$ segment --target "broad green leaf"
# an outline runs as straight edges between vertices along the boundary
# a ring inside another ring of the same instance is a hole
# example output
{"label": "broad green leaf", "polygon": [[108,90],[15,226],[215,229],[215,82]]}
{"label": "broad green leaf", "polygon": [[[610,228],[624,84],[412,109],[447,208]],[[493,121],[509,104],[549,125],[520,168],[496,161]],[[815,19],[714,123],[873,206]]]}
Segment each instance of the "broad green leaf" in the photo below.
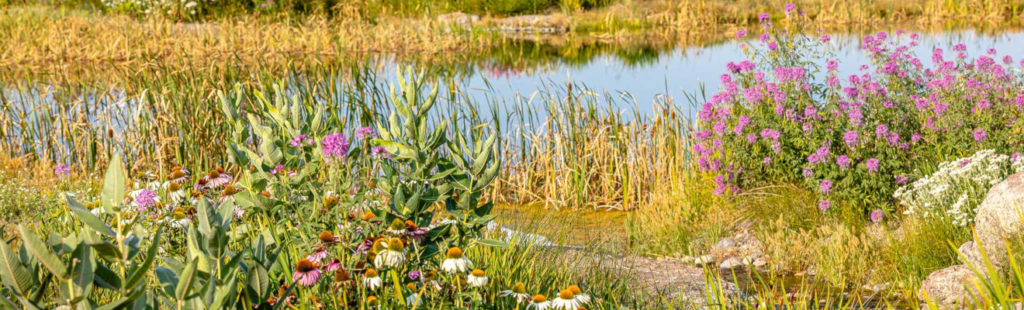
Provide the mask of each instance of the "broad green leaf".
{"label": "broad green leaf", "polygon": [[87,226],[93,230],[109,237],[115,237],[114,231],[98,217],[90,212],[89,210],[76,201],[70,196],[65,196],[68,202],[71,210],[74,215]]}
{"label": "broad green leaf", "polygon": [[101,263],[96,263],[95,268],[94,283],[100,287],[107,289],[116,290],[122,288],[122,283],[121,279],[117,274]]}
{"label": "broad green leaf", "polygon": [[151,241],[151,245],[147,251],[146,256],[143,262],[135,268],[135,269],[127,279],[125,283],[125,288],[131,288],[137,286],[135,285],[142,281],[155,261],[161,240],[160,239],[162,234],[163,228],[158,228]]}
{"label": "broad green leaf", "polygon": [[67,267],[63,261],[55,254],[51,250],[34,232],[23,225],[18,225],[18,229],[25,246],[42,265],[59,279],[63,281],[68,279],[67,271]]}
{"label": "broad green leaf", "polygon": [[477,240],[477,243],[485,246],[492,247],[503,248],[507,248],[508,244],[504,242],[496,240],[490,239],[479,239],[481,240]]}
{"label": "broad green leaf", "polygon": [[196,279],[197,273],[197,267],[199,258],[193,258],[181,273],[175,291],[175,298],[178,300],[184,300],[190,291]]}
{"label": "broad green leaf", "polygon": [[84,244],[76,248],[72,256],[75,260],[71,276],[74,276],[73,287],[75,296],[87,296],[91,293],[96,275],[96,263],[95,258],[92,253],[92,247]]}
{"label": "broad green leaf", "polygon": [[2,279],[3,283],[13,288],[18,295],[27,296],[31,288],[35,283],[35,279],[33,279],[26,268],[22,265],[18,255],[14,252],[6,241],[0,238],[0,279]]}
{"label": "broad green leaf", "polygon": [[256,294],[261,300],[265,299],[266,295],[270,288],[270,283],[268,271],[261,264],[257,263],[251,267],[248,275],[248,283],[249,289],[256,293]]}
{"label": "broad green leaf", "polygon": [[103,188],[101,194],[101,203],[104,210],[109,213],[114,211],[114,208],[123,203],[126,190],[126,179],[125,172],[122,166],[120,154],[115,154],[113,158],[111,159],[105,174]]}

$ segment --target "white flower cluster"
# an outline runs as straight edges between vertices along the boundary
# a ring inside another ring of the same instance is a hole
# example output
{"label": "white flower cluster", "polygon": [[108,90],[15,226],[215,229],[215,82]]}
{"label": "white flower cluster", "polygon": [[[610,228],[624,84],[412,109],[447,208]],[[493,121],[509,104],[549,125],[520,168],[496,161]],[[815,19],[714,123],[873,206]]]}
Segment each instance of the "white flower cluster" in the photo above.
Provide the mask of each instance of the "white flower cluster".
{"label": "white flower cluster", "polygon": [[993,150],[982,150],[968,157],[941,163],[937,171],[914,182],[897,189],[893,196],[907,208],[905,214],[925,217],[938,216],[947,217],[954,225],[965,226],[974,221],[975,210],[992,186],[997,184],[1013,173],[1024,171],[1024,160],[997,153]]}
{"label": "white flower cluster", "polygon": [[196,0],[100,0],[108,8],[117,11],[124,12],[148,14],[163,14],[172,15],[177,13],[191,15],[196,15],[199,4]]}

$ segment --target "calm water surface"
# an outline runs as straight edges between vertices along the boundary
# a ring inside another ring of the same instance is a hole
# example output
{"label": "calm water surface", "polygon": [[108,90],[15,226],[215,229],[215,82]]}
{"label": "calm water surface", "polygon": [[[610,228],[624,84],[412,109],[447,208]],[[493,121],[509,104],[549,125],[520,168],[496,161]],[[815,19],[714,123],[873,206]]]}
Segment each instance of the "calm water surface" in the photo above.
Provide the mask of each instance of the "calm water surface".
{"label": "calm water surface", "polygon": [[[697,48],[680,48],[660,53],[652,59],[638,62],[631,59],[625,59],[610,52],[603,53],[583,62],[565,62],[553,61],[535,68],[517,69],[495,69],[496,65],[486,62],[475,65],[475,70],[462,78],[465,93],[484,102],[488,99],[501,98],[508,100],[517,96],[527,98],[551,88],[564,88],[568,81],[575,85],[583,85],[604,98],[611,97],[618,99],[620,108],[628,110],[635,104],[643,112],[651,112],[655,101],[670,98],[678,104],[688,106],[686,94],[700,94],[703,88],[708,97],[717,91],[719,84],[719,76],[724,73],[728,62],[738,62],[748,58],[742,53],[741,44],[760,44],[755,41],[730,41]],[[922,34],[918,45],[914,50],[926,65],[930,65],[931,50],[936,47],[946,50],[946,59],[952,59],[951,49],[954,44],[965,43],[970,57],[984,54],[990,47],[997,50],[997,61],[1005,55],[1012,56],[1016,64],[1024,55],[1024,32],[1016,31],[997,34],[984,34],[973,31],[953,31],[937,33]],[[840,63],[839,71],[842,77],[859,72],[860,66],[868,63],[867,54],[858,48],[862,36],[834,36],[830,44],[836,58]],[[910,40],[904,36],[905,43]]]}

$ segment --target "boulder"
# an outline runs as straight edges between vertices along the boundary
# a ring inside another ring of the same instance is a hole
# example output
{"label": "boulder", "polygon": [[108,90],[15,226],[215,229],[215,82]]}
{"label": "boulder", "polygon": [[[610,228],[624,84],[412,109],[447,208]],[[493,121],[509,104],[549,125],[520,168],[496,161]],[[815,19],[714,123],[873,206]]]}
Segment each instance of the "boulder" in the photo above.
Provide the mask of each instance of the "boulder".
{"label": "boulder", "polygon": [[1005,268],[1007,251],[1004,240],[1024,233],[1024,226],[1021,222],[1021,216],[1024,212],[1024,171],[1013,175],[991,188],[982,202],[978,207],[975,222],[975,228],[977,235],[977,241],[988,255],[991,263],[999,269]]}
{"label": "boulder", "polygon": [[968,302],[972,293],[976,295],[978,293],[967,289],[975,287],[972,281],[976,279],[974,272],[964,264],[959,264],[936,271],[929,275],[921,284],[920,297],[925,303],[929,302],[933,303],[941,309],[956,309]]}
{"label": "boulder", "polygon": [[974,241],[969,241],[971,242],[966,242],[958,247],[959,254],[958,259],[964,264],[970,267],[979,268],[983,270],[985,265],[984,260],[977,245]]}

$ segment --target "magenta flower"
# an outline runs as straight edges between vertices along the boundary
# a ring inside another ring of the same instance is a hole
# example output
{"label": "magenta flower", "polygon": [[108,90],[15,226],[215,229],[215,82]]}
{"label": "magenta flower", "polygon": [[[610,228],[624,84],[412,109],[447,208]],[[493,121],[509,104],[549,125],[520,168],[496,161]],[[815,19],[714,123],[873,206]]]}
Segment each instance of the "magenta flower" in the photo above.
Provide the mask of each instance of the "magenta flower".
{"label": "magenta flower", "polygon": [[770,14],[768,13],[761,13],[759,16],[759,21],[762,22],[762,23],[770,20]]}
{"label": "magenta flower", "polygon": [[376,137],[376,134],[374,130],[370,127],[360,127],[356,132],[356,136],[361,139],[374,138]]}
{"label": "magenta flower", "polygon": [[790,13],[795,10],[795,4],[791,3],[787,3],[784,7],[784,9],[787,14]]}
{"label": "magenta flower", "polygon": [[408,278],[412,280],[417,280],[421,278],[421,272],[417,270],[413,270],[408,273]]}
{"label": "magenta flower", "polygon": [[763,162],[764,165],[770,165],[772,162],[772,158],[770,157],[764,157],[762,162]]}
{"label": "magenta flower", "polygon": [[871,212],[870,217],[871,221],[875,223],[880,223],[883,219],[884,214],[882,210],[880,209],[876,209]]}
{"label": "magenta flower", "polygon": [[886,138],[888,133],[888,127],[884,124],[880,124],[876,127],[875,132],[877,137],[880,138]]}
{"label": "magenta flower", "polygon": [[871,158],[867,160],[865,164],[868,172],[874,172],[878,171],[879,165],[879,160],[876,158]]}
{"label": "magenta flower", "polygon": [[293,280],[302,286],[312,286],[321,278],[321,272],[316,263],[312,262],[304,258],[299,260],[296,266],[296,269],[293,274]]}
{"label": "magenta flower", "polygon": [[144,211],[150,207],[156,205],[157,194],[149,189],[141,189],[136,195],[134,199],[139,212]]}
{"label": "magenta flower", "polygon": [[818,205],[818,208],[822,211],[826,211],[832,207],[832,205],[830,201],[828,200],[821,200]]}
{"label": "magenta flower", "polygon": [[741,29],[737,31],[736,36],[737,39],[741,39],[743,37],[747,34],[747,31],[745,29]]}
{"label": "magenta flower", "polygon": [[814,171],[813,169],[809,167],[805,167],[802,171],[802,175],[806,178],[810,178],[814,176]]}
{"label": "magenta flower", "polygon": [[269,171],[270,173],[275,175],[279,173],[284,172],[284,166],[280,164],[277,165]]}
{"label": "magenta flower", "polygon": [[339,159],[344,160],[347,156],[350,144],[343,134],[339,133],[334,133],[326,136],[322,142],[322,148],[324,155],[327,159]]}
{"label": "magenta flower", "polygon": [[390,159],[392,156],[386,149],[385,147],[381,146],[376,146],[372,148],[371,155],[377,157]]}
{"label": "magenta flower", "polygon": [[902,174],[899,174],[895,176],[895,177],[897,184],[902,185],[906,184],[908,181],[909,180],[908,177],[907,177]]}
{"label": "magenta flower", "polygon": [[973,136],[975,141],[980,142],[986,139],[987,135],[987,132],[983,129],[978,129],[973,132]]}
{"label": "magenta flower", "polygon": [[299,147],[303,145],[303,143],[305,143],[312,144],[313,142],[308,136],[304,134],[301,134],[296,136],[290,141],[290,145],[293,147]]}
{"label": "magenta flower", "polygon": [[342,268],[342,265],[340,260],[336,258],[332,258],[329,264],[325,267],[326,271],[331,272],[333,272],[337,270]]}
{"label": "magenta flower", "polygon": [[831,191],[833,184],[831,180],[825,179],[819,182],[819,188],[823,194],[827,194]]}
{"label": "magenta flower", "polygon": [[60,164],[55,167],[54,172],[58,177],[65,177],[71,174],[71,167],[65,164]]}
{"label": "magenta flower", "polygon": [[848,168],[851,162],[851,159],[846,155],[841,155],[837,158],[836,162],[837,164],[840,168],[844,169]]}
{"label": "magenta flower", "polygon": [[315,263],[318,263],[322,261],[326,258],[328,254],[326,250],[327,249],[321,249],[309,255],[308,255],[306,259]]}
{"label": "magenta flower", "polygon": [[851,130],[844,133],[844,140],[847,145],[851,147],[855,146],[858,142],[858,137],[859,139],[857,132],[853,130]]}

